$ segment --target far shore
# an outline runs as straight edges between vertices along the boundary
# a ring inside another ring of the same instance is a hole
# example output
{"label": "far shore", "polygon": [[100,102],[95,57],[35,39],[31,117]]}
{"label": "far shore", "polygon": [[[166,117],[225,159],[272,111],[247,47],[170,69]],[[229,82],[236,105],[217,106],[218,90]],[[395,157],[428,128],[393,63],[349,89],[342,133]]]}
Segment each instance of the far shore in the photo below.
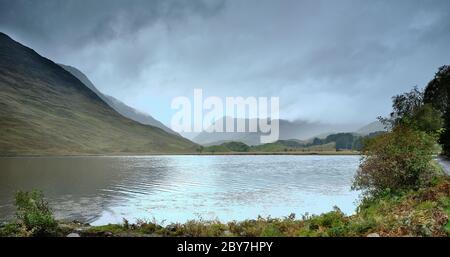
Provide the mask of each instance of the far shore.
{"label": "far shore", "polygon": [[212,156],[235,155],[360,155],[360,152],[356,151],[307,151],[303,152],[299,151],[293,151],[291,152],[213,152],[205,152],[201,153],[197,152],[189,153],[123,153],[101,154],[36,154],[14,155],[0,155],[0,158],[14,158],[37,157],[108,157],[131,156],[187,156],[191,155],[200,156]]}

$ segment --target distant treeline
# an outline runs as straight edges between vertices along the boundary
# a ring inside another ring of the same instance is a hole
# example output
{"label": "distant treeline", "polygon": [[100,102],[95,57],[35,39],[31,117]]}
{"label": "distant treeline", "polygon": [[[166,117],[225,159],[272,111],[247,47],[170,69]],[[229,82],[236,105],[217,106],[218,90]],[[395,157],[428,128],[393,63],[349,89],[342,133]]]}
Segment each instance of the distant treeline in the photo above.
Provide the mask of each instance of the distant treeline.
{"label": "distant treeline", "polygon": [[[450,66],[446,65],[439,68],[434,77],[426,86],[423,91],[415,87],[411,91],[393,97],[393,111],[388,118],[379,117],[379,119],[387,128],[407,127],[417,131],[422,132],[436,139],[439,143],[442,149],[441,154],[450,157]],[[329,135],[324,138],[315,138],[309,141],[305,141],[293,139],[289,140],[281,140],[271,143],[254,146],[250,146],[240,142],[227,142],[217,145],[196,148],[198,152],[272,152],[305,151],[329,151],[352,150],[359,151],[363,149],[365,140],[373,138],[386,133],[380,131],[364,136],[354,133],[338,133]]]}
{"label": "distant treeline", "polygon": [[244,143],[235,141],[222,143],[222,144],[204,147],[200,147],[196,150],[199,152],[211,153],[218,152],[276,152],[307,151],[330,151],[351,150],[358,151],[362,149],[364,140],[365,140],[376,136],[386,132],[378,131],[365,136],[353,133],[338,133],[329,135],[324,138],[315,138],[309,141],[303,141],[294,139],[290,140],[279,140],[275,142],[253,146],[250,146]]}
{"label": "distant treeline", "polygon": [[331,143],[335,143],[336,150],[356,150],[358,151],[362,149],[364,140],[368,138],[371,138],[384,133],[386,133],[382,131],[377,132],[373,132],[366,136],[362,136],[354,133],[342,133],[332,134],[323,139],[318,138],[314,138],[312,143],[306,145],[311,146],[323,145]]}

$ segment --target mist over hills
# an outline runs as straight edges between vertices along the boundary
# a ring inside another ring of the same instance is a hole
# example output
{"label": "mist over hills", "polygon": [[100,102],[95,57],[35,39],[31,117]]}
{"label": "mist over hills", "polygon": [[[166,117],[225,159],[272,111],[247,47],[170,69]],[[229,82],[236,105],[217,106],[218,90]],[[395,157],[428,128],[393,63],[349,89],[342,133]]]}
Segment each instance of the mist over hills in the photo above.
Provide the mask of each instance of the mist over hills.
{"label": "mist over hills", "polygon": [[124,117],[109,106],[101,95],[60,66],[38,54],[33,50],[15,41],[5,34],[0,32],[0,155],[51,155],[74,154],[105,154],[138,153],[190,152],[197,147],[194,143],[177,135],[171,134],[155,126],[145,125]]}
{"label": "mist over hills", "polygon": [[[296,121],[291,121],[280,119],[279,122],[280,129],[279,140],[286,140],[294,139],[303,140],[307,140],[312,138],[321,136],[325,137],[330,134],[341,132],[352,132],[358,130],[360,126],[353,124],[330,124],[315,122],[310,122],[298,120]],[[248,132],[249,119],[245,119],[247,132],[231,133],[227,132],[221,133],[223,132],[202,132],[193,138],[192,141],[202,145],[214,145],[232,141],[242,142],[248,145],[260,145],[260,140],[261,132]],[[236,125],[239,119],[234,119],[234,124]],[[225,120],[230,117],[225,117],[221,119],[225,122]],[[368,132],[371,129],[367,129]]]}
{"label": "mist over hills", "polygon": [[362,127],[357,130],[356,133],[363,135],[367,135],[374,132],[381,131],[386,131],[386,129],[384,125],[379,121],[377,120]]}
{"label": "mist over hills", "polygon": [[[193,138],[194,143],[180,136],[169,128],[149,115],[138,111],[111,96],[101,93],[83,73],[72,66],[57,64],[41,56],[31,49],[22,45],[0,32],[0,139],[0,155],[90,154],[192,152],[199,146],[195,144],[214,145],[234,141],[241,142],[251,146],[260,144],[261,132],[241,132],[237,133],[201,132]],[[325,137],[331,133],[350,132],[365,135],[384,129],[380,122],[374,122],[362,127],[352,124],[343,124],[339,125],[297,120],[293,121],[279,119],[280,129],[279,140],[295,140],[306,141],[316,137]],[[234,119],[235,126],[242,119]],[[245,118],[246,128],[250,120]]]}
{"label": "mist over hills", "polygon": [[72,66],[62,64],[58,64],[63,68],[68,71],[77,78],[85,85],[93,91],[112,108],[122,115],[128,118],[138,122],[145,125],[149,125],[154,126],[160,128],[169,133],[179,135],[162,123],[155,119],[150,115],[139,111],[127,105],[121,101],[112,96],[101,93],[89,79],[86,75],[76,68]]}

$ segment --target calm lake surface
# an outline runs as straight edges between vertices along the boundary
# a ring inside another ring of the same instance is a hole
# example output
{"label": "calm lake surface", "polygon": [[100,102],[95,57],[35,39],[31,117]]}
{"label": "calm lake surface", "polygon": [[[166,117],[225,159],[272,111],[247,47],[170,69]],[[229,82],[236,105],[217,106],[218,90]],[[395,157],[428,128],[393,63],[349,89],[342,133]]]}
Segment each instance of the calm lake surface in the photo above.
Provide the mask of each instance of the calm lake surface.
{"label": "calm lake surface", "polygon": [[262,155],[260,156],[134,156],[112,157],[60,157],[0,158],[0,220],[10,219],[14,214],[13,200],[15,190],[41,189],[51,204],[57,218],[71,220],[76,219],[96,225],[112,223],[121,223],[123,217],[133,222],[138,218],[166,223],[183,222],[190,219],[218,219],[222,221],[239,220],[261,216],[283,217],[293,213],[300,215],[305,213],[318,214],[331,210],[335,205],[348,215],[355,211],[359,192],[351,191],[350,186],[359,162],[359,156],[274,156]]}

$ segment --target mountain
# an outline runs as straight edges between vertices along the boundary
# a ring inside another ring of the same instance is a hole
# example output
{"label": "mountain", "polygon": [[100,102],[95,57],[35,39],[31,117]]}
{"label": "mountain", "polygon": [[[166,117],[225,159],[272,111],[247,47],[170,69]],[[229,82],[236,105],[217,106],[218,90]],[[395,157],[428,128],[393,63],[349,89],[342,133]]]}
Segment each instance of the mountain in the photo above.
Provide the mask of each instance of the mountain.
{"label": "mountain", "polygon": [[204,153],[215,153],[238,152],[256,152],[263,153],[286,152],[321,152],[326,151],[330,152],[347,150],[348,151],[360,151],[363,147],[365,140],[378,136],[384,133],[383,131],[376,131],[378,132],[373,132],[367,135],[362,135],[355,133],[341,133],[331,134],[323,138],[316,137],[312,139],[305,141],[295,139],[287,140],[280,140],[270,143],[249,146],[241,142],[236,142],[232,141],[210,146],[200,147],[197,150]]}
{"label": "mountain", "polygon": [[373,122],[368,124],[360,128],[356,131],[357,134],[364,135],[368,135],[372,133],[382,131],[386,131],[385,126],[379,121],[375,121]]}
{"label": "mountain", "polygon": [[[328,134],[349,131],[354,131],[355,126],[351,124],[347,124],[337,125],[314,122],[308,122],[299,120],[295,121],[291,121],[280,119],[279,122],[280,129],[279,140],[285,140],[294,139],[305,140],[309,139],[319,134]],[[212,145],[217,145],[225,142],[236,141],[242,142],[248,145],[260,145],[260,140],[261,132],[226,132],[222,133],[218,132],[202,132],[191,140],[197,143],[205,146]],[[246,128],[248,128],[249,120],[245,118]],[[238,119],[234,119],[235,126],[237,123]],[[225,122],[226,117],[223,118]]]}
{"label": "mountain", "polygon": [[38,54],[33,50],[18,43],[5,34],[0,33],[0,155],[53,155],[76,154],[119,154],[175,152],[194,152],[197,145],[188,140],[153,126],[140,124],[121,115],[109,106],[97,94],[87,87],[78,79],[60,66]]}
{"label": "mountain", "polygon": [[58,64],[73,75],[94,92],[104,101],[112,108],[122,115],[130,119],[138,122],[145,125],[149,125],[154,126],[160,128],[169,133],[178,135],[178,134],[160,122],[149,115],[139,111],[127,105],[121,101],[111,96],[101,93],[94,85],[84,73],[74,67],[62,64]]}

